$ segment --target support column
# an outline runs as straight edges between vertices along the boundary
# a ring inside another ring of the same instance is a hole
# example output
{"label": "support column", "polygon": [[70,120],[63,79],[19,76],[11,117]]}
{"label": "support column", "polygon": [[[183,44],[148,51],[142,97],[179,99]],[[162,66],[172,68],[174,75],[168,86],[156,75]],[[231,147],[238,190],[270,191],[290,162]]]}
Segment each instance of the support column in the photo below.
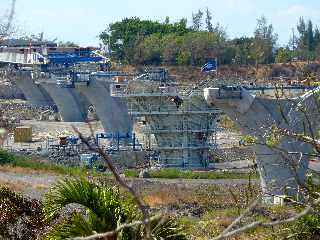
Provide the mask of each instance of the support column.
{"label": "support column", "polygon": [[106,80],[100,80],[92,79],[88,85],[76,85],[76,90],[82,94],[95,106],[96,112],[106,132],[120,132],[124,133],[132,131],[132,121],[128,114],[128,110],[126,104],[121,101],[121,99],[110,96],[110,83]]}
{"label": "support column", "polygon": [[50,106],[54,105],[54,103],[51,97],[43,90],[39,84],[35,83],[35,82],[32,78],[32,73],[28,71],[18,71],[14,73],[10,76],[10,77],[14,78],[15,82],[20,90],[22,91],[27,101],[31,104],[35,106]]}
{"label": "support column", "polygon": [[[214,105],[224,111],[239,127],[244,134],[254,136],[258,143],[263,143],[272,126],[276,126],[284,129],[288,129],[295,133],[303,133],[303,123],[306,119],[299,112],[294,101],[309,107],[308,112],[312,114],[314,132],[319,127],[317,123],[319,120],[319,109],[311,108],[311,95],[305,96],[298,99],[286,100],[287,99],[280,100],[253,96],[247,91],[242,88],[242,99],[225,99],[218,94],[218,88],[208,88],[204,90],[206,100],[209,105]],[[265,145],[257,144],[254,147],[256,154],[256,160],[261,181],[261,187],[266,202],[273,202],[273,196],[280,195],[287,195],[295,197],[299,194],[299,182],[304,182],[309,158],[305,155],[301,155],[297,153],[310,153],[312,150],[310,146],[291,138],[283,137],[275,147],[271,148]],[[278,149],[284,149],[287,154]],[[313,114],[317,111],[317,117]]]}
{"label": "support column", "polygon": [[54,101],[57,106],[63,120],[63,121],[68,122],[84,122],[86,119],[86,112],[83,111],[84,108],[81,105],[79,101],[78,97],[75,92],[75,89],[71,88],[65,88],[59,87],[56,83],[56,81],[50,80],[46,81],[44,81],[39,84],[48,92],[48,93]]}

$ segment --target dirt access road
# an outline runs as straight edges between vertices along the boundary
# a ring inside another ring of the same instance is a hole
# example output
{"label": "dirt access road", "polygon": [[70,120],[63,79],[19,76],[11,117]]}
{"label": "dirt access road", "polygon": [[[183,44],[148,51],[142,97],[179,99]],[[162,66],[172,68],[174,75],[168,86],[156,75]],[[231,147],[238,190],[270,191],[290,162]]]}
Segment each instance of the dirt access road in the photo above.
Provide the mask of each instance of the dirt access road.
{"label": "dirt access road", "polygon": [[[62,175],[57,175],[45,172],[29,170],[20,168],[8,168],[2,167],[0,170],[0,185],[8,186],[10,188],[32,198],[41,199],[44,193],[47,192],[50,187],[60,179],[67,177]],[[140,191],[141,190],[166,189],[174,186],[175,189],[197,189],[210,186],[221,186],[219,187],[227,186],[234,187],[238,185],[246,185],[249,181],[245,179],[219,179],[215,180],[197,179],[147,179],[131,178],[127,178],[127,181],[135,188]],[[112,178],[106,177],[107,182]],[[253,181],[257,184],[257,180]]]}

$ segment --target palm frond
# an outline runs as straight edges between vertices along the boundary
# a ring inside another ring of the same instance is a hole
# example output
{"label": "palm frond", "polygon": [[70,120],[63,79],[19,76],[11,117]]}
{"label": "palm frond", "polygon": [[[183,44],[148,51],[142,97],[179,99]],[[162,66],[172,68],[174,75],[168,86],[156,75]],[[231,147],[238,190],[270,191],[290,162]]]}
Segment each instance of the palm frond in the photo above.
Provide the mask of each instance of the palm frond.
{"label": "palm frond", "polygon": [[72,178],[70,179],[66,179],[58,181],[50,190],[46,195],[45,193],[44,202],[44,208],[43,208],[45,216],[49,219],[53,218],[58,214],[61,209],[69,204],[76,203],[80,204],[87,207],[90,203],[90,199],[92,195],[92,189],[91,184],[87,181],[83,179],[76,179]]}
{"label": "palm frond", "polygon": [[[119,219],[120,219],[122,223],[133,220],[136,207],[131,197],[124,199],[118,190],[114,190],[111,186],[105,185],[99,186],[90,182],[86,179],[68,178],[60,181],[51,188],[44,198],[43,210],[47,219],[51,220],[55,218],[63,208],[70,204],[80,204],[85,208],[86,212],[82,222],[80,218],[73,219],[69,222],[62,225],[62,232],[66,234],[70,234],[70,229],[76,231],[78,223],[80,228],[84,229],[85,223],[96,232],[104,232],[114,230],[117,226]],[[78,236],[84,232],[79,231],[77,235]]]}
{"label": "palm frond", "polygon": [[[151,231],[151,238],[154,240],[187,240],[187,237],[182,227],[181,228],[174,218],[161,218],[160,219],[156,219],[152,221],[150,225]],[[136,230],[139,232],[137,239],[140,240],[146,239],[144,238],[145,232],[145,226],[143,226]]]}
{"label": "palm frond", "polygon": [[92,225],[90,221],[86,220],[84,217],[79,214],[74,214],[71,219],[64,222],[53,227],[48,233],[46,237],[47,240],[59,240],[66,239],[79,236],[88,236],[94,233],[94,229],[95,229],[94,225]]}

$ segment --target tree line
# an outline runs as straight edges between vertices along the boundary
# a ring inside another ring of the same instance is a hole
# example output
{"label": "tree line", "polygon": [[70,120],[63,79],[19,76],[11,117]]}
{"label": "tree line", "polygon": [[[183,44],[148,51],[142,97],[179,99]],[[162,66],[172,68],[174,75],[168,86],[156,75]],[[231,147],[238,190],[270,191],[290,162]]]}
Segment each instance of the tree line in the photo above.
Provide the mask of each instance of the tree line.
{"label": "tree line", "polygon": [[162,22],[147,20],[142,20],[138,17],[128,18],[110,24],[99,36],[102,41],[109,46],[112,58],[129,64],[176,65],[187,65],[198,66],[203,64],[209,59],[218,57],[220,64],[226,64],[251,65],[289,62],[295,60],[309,61],[320,58],[320,35],[319,28],[313,24],[311,20],[306,21],[303,17],[300,18],[296,27],[297,35],[293,29],[293,34],[287,46],[283,47],[278,47],[277,42],[278,36],[275,32],[273,27],[264,16],[257,19],[257,24],[252,36],[247,36],[231,39],[228,38],[226,31],[219,23],[213,23],[213,15],[207,7],[205,11],[198,10],[197,12],[192,14],[192,22],[191,26],[187,26],[187,19],[183,18],[176,22],[172,23],[168,17]]}

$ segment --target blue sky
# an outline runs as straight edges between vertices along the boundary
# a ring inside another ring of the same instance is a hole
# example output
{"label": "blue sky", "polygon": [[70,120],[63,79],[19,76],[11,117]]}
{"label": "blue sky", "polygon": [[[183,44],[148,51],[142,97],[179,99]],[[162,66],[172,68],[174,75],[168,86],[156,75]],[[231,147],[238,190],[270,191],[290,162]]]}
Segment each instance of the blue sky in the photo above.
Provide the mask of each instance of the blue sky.
{"label": "blue sky", "polygon": [[[155,1],[151,0],[38,0],[17,0],[16,19],[17,25],[27,33],[35,33],[44,32],[46,37],[50,39],[57,38],[64,41],[70,40],[82,45],[97,45],[99,42],[97,36],[109,23],[123,19],[125,17],[130,17],[137,16],[144,19],[149,19],[163,21],[167,15],[172,21],[176,21],[182,17],[186,17],[190,20],[192,12],[208,7],[214,15],[213,22],[219,22],[226,28],[229,37],[248,35],[252,35],[256,23],[255,19],[264,14],[274,26],[275,30],[279,36],[279,43],[284,45],[288,41],[291,30],[297,23],[299,16],[312,19],[314,23],[320,26],[320,0],[266,0],[264,1],[252,0],[159,0]],[[1,0],[2,6],[9,7],[10,0]]]}

